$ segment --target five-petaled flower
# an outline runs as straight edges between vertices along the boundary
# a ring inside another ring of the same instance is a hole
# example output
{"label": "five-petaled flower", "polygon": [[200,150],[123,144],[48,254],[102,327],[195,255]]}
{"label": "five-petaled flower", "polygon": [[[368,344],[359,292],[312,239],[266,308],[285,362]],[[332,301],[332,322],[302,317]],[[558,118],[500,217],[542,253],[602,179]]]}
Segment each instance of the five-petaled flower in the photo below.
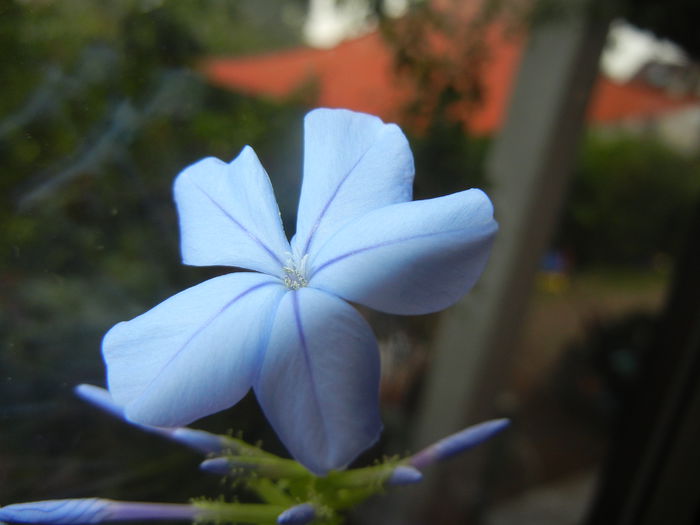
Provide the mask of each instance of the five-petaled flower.
{"label": "five-petaled flower", "polygon": [[482,191],[473,189],[429,200],[412,201],[413,159],[406,138],[396,125],[383,123],[379,118],[344,110],[318,109],[305,116],[304,174],[295,234],[290,243],[285,236],[270,180],[250,146],[229,164],[209,157],[185,169],[175,180],[174,193],[180,219],[182,262],[198,266],[221,265],[253,270],[216,277],[177,294],[137,318],[116,325],[104,336],[103,353],[107,365],[109,390],[131,420],[146,425],[179,426],[234,405],[252,387],[268,419],[292,456],[316,474],[344,467],[377,439],[381,428],[378,403],[379,361],[376,339],[364,319],[346,300],[393,314],[422,314],[440,310],[456,302],[474,285],[486,262],[496,226],[490,201]]}

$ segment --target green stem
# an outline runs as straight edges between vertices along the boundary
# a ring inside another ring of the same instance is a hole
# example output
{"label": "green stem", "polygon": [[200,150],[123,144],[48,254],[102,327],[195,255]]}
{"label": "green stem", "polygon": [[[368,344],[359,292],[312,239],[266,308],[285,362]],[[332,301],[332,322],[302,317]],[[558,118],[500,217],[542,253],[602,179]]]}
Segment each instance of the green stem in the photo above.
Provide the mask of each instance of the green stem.
{"label": "green stem", "polygon": [[329,473],[325,480],[330,486],[340,488],[365,488],[369,486],[373,486],[378,487],[382,486],[389,477],[397,465],[395,464],[384,464],[375,466],[349,470],[345,471],[336,471]]}
{"label": "green stem", "polygon": [[295,461],[277,457],[247,456],[240,456],[224,456],[229,462],[231,469],[231,474],[235,475],[238,470],[244,473],[254,473],[261,477],[266,477],[276,479],[290,479],[311,478],[312,474],[301,465]]}
{"label": "green stem", "polygon": [[276,523],[277,516],[284,511],[287,507],[282,505],[258,504],[228,503],[219,501],[198,501],[193,504],[200,509],[199,521],[203,522],[226,523],[267,524]]}
{"label": "green stem", "polygon": [[261,457],[276,458],[283,459],[271,453],[266,452],[257,446],[251,445],[240,439],[228,436],[221,436],[221,440],[224,447],[230,454],[244,456]]}
{"label": "green stem", "polygon": [[285,491],[280,488],[272,481],[266,478],[252,478],[247,481],[247,486],[257,494],[264,502],[276,505],[281,505],[288,507],[295,504],[295,500],[288,495]]}

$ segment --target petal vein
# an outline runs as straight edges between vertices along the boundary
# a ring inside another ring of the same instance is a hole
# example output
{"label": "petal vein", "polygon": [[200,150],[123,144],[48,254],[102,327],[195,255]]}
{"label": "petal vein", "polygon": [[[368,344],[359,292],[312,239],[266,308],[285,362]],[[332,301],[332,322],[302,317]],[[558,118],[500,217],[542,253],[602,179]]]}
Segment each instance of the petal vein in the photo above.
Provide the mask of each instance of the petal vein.
{"label": "petal vein", "polygon": [[292,297],[295,320],[306,365],[309,372],[310,380],[310,386],[312,391],[314,402],[318,411],[321,416],[324,432],[326,439],[327,439],[331,436],[326,419],[323,415],[323,410],[317,388],[316,380],[314,376],[314,372],[312,366],[309,356],[309,352],[305,334],[303,328],[300,316],[298,294],[294,292]]}
{"label": "petal vein", "polygon": [[254,234],[246,228],[234,217],[229,213],[208,193],[200,186],[195,183],[192,184],[203,193],[217,209],[219,209],[222,213],[255,242],[276,262],[281,266],[284,265],[283,261],[276,255],[274,251],[263,242]]}
{"label": "petal vein", "polygon": [[368,152],[374,147],[370,146],[358,159],[348,171],[341,179],[330,197],[322,209],[313,226],[310,232],[302,254],[307,254],[310,248],[311,243],[318,228],[326,213],[330,206],[337,196],[341,188],[364,158]]}
{"label": "petal vein", "polygon": [[[429,237],[441,235],[447,235],[465,231],[461,228],[459,229],[449,230],[415,235],[403,237],[352,250],[328,260],[322,264],[317,268],[313,269],[309,277],[309,281],[317,274],[328,267],[349,257],[372,250],[408,241]],[[478,241],[489,236],[493,232],[486,232],[483,234],[472,238],[471,241]]]}
{"label": "petal vein", "polygon": [[166,371],[171,364],[175,361],[195,338],[204,330],[209,326],[221,315],[228,309],[241,299],[256,290],[264,287],[278,284],[270,281],[261,283],[255,285],[242,292],[227,303],[218,311],[214,314],[187,339],[182,345],[163,366],[160,371],[141,392],[142,395],[148,392],[161,374]]}

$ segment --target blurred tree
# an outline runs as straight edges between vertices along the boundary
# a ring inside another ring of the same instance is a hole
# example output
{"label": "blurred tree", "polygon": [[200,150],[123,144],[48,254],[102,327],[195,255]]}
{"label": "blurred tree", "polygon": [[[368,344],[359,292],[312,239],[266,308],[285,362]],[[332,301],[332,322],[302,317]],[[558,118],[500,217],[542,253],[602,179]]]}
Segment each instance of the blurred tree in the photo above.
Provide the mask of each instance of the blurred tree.
{"label": "blurred tree", "polygon": [[404,120],[410,129],[417,130],[411,138],[416,160],[416,194],[421,197],[435,196],[469,187],[485,187],[483,164],[489,142],[485,137],[473,136],[465,123],[469,115],[482,104],[484,99],[483,68],[489,65],[490,49],[494,28],[515,33],[524,29],[530,12],[519,3],[507,0],[497,0],[473,4],[458,2],[414,2],[405,16],[395,19],[382,15],[387,3],[375,2],[375,10],[380,16],[382,33],[394,52],[394,64],[398,77],[410,87],[414,96],[404,108]]}
{"label": "blurred tree", "polygon": [[[189,475],[196,458],[105,418],[84,416],[90,409],[72,399],[72,387],[79,382],[103,383],[104,371],[99,352],[101,336],[112,324],[140,313],[175,292],[222,270],[189,268],[180,265],[176,217],[170,190],[173,178],[183,167],[209,154],[230,161],[245,143],[252,143],[265,162],[276,157],[278,138],[300,125],[300,110],[296,106],[252,100],[208,87],[193,67],[214,41],[220,51],[240,52],[296,40],[297,26],[275,20],[276,32],[261,30],[273,22],[262,12],[257,19],[243,16],[265,8],[253,2],[154,2],[143,0],[92,2],[27,2],[0,0],[0,75],[7,80],[0,103],[0,346],[0,426],[0,502],[85,495],[122,496],[175,500],[197,495],[208,482]],[[253,403],[244,403],[227,416],[206,422],[222,432],[231,426],[275,443]],[[187,462],[187,480],[171,473]],[[90,480],[104,479],[100,487]]]}
{"label": "blurred tree", "polygon": [[700,160],[688,158],[653,140],[631,136],[605,137],[591,132],[584,144],[573,185],[560,228],[557,245],[573,256],[577,265],[643,265],[648,267],[658,255],[674,255],[682,237],[683,226],[689,218],[697,195],[700,190]]}

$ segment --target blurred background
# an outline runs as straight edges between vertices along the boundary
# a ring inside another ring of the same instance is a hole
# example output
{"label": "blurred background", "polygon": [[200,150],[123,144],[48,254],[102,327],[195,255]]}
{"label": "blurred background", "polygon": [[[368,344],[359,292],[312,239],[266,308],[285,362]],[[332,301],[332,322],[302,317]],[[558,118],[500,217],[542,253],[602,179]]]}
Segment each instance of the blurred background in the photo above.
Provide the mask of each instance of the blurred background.
{"label": "blurred background", "polygon": [[[695,1],[459,0],[119,0],[0,0],[0,458],[0,504],[40,499],[93,496],[174,502],[232,491],[197,471],[198,456],[120,423],[76,400],[72,388],[82,382],[104,386],[100,338],[115,323],[138,315],[179,290],[228,271],[224,268],[191,268],[179,263],[177,218],[171,196],[172,179],[185,166],[207,155],[230,161],[246,143],[254,147],[272,179],[288,234],[293,234],[301,172],[302,116],[313,106],[347,107],[399,123],[409,138],[416,160],[415,198],[431,197],[481,186],[493,197],[501,230],[485,277],[462,303],[443,313],[407,319],[364,311],[380,340],[383,367],[382,398],[385,429],[381,442],[358,462],[413,451],[440,437],[486,418],[511,417],[513,426],[493,442],[430,474],[423,485],[370,501],[350,516],[350,523],[574,524],[579,523],[697,523],[700,496],[691,476],[697,466],[699,354],[700,121],[699,8]],[[198,428],[238,433],[274,452],[285,453],[250,396],[231,410],[195,423]]]}

